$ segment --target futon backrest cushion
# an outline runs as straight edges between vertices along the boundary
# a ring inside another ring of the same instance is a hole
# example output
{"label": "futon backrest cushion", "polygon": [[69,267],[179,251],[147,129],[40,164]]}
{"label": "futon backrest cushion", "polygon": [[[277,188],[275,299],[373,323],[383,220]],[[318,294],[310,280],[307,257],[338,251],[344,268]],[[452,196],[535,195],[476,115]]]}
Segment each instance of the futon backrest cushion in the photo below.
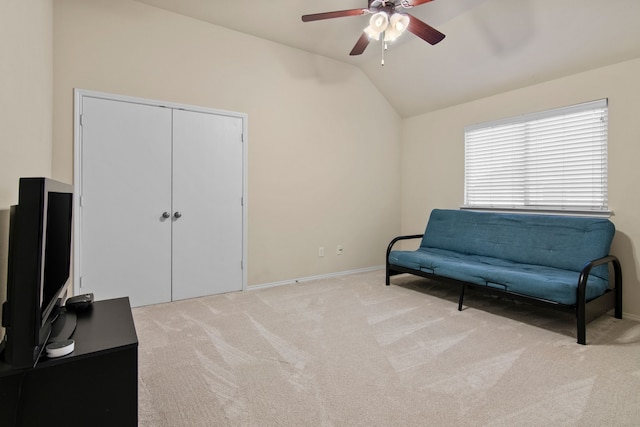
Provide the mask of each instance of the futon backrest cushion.
{"label": "futon backrest cushion", "polygon": [[[615,230],[613,223],[606,219],[599,218],[544,215],[491,213],[460,210],[445,210],[435,209],[431,213],[421,245],[422,248],[438,248],[467,254],[480,255],[509,260],[515,262],[553,267],[573,271],[581,271],[585,263],[608,255]],[[591,272],[606,279],[608,275],[606,269],[595,269]]]}

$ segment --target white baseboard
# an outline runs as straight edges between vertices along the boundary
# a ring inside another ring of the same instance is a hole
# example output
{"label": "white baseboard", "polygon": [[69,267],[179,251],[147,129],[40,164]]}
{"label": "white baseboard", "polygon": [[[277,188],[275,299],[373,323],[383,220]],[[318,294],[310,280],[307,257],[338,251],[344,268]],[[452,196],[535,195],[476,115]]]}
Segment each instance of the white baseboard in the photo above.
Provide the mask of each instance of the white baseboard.
{"label": "white baseboard", "polygon": [[284,285],[307,282],[317,280],[326,279],[344,276],[360,273],[370,272],[380,270],[386,268],[383,264],[382,266],[376,266],[353,270],[331,273],[326,274],[322,275],[312,276],[269,283],[247,286],[246,291],[254,290],[267,288]]}
{"label": "white baseboard", "polygon": [[623,311],[623,319],[628,319],[638,321],[640,321],[640,316],[627,313],[624,313]]}

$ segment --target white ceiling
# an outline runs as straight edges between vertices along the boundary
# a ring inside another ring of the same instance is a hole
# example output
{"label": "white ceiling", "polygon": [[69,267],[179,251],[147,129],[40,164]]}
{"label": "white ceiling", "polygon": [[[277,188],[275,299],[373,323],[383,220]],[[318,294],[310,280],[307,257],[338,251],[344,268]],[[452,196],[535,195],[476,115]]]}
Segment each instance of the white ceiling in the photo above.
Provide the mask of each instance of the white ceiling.
{"label": "white ceiling", "polygon": [[385,67],[380,66],[381,51],[378,42],[371,42],[364,55],[353,57],[348,54],[368,22],[369,15],[340,18],[303,23],[301,15],[347,9],[366,8],[368,0],[334,0],[312,1],[286,0],[136,0],[143,3],[348,63],[360,67],[402,116],[411,116],[536,83],[627,60],[640,57],[640,0],[437,0],[410,9],[410,13],[446,34],[446,38],[434,47],[409,33],[405,34],[385,52]]}

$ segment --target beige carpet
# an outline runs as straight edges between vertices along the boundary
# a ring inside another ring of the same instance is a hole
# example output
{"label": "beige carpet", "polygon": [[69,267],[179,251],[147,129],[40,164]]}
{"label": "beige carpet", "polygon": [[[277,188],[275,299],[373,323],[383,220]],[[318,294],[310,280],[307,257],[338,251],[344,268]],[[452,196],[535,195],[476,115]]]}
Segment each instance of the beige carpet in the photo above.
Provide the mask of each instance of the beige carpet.
{"label": "beige carpet", "polygon": [[390,287],[384,286],[384,272],[380,271],[324,280],[203,298],[133,309],[139,340],[139,425],[144,426],[500,426],[640,426],[640,322],[606,315],[587,325],[587,347],[576,344],[573,316],[469,291],[464,311],[457,312],[457,289],[411,276],[394,277]]}

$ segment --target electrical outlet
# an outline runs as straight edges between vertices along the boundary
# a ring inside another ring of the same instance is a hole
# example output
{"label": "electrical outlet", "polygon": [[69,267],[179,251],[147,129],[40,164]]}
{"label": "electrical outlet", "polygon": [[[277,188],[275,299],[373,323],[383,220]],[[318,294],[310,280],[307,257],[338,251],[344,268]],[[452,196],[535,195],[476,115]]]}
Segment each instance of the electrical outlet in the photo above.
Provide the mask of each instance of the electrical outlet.
{"label": "electrical outlet", "polygon": [[318,251],[318,255],[319,257],[323,257],[325,256],[324,247],[319,247]]}
{"label": "electrical outlet", "polygon": [[336,252],[337,255],[342,255],[343,253],[343,246],[341,245],[337,245]]}

